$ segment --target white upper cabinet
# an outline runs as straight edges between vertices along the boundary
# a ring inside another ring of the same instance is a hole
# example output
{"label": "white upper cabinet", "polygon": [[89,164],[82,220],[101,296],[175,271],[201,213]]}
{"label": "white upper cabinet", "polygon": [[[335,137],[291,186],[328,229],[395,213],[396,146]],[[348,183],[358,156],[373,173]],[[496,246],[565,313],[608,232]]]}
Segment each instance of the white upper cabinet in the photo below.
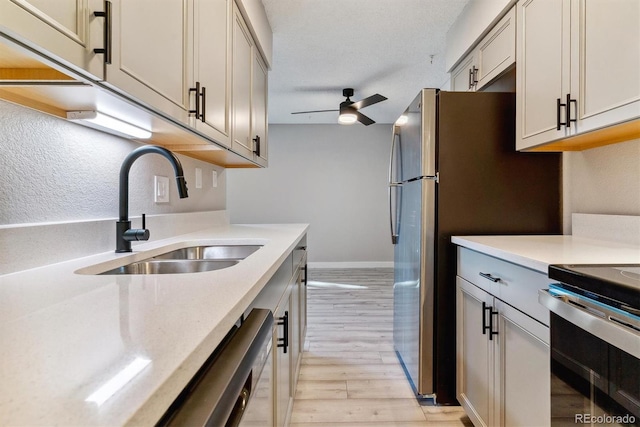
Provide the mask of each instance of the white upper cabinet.
{"label": "white upper cabinet", "polygon": [[0,32],[37,51],[46,51],[49,57],[66,66],[96,79],[101,79],[103,75],[103,65],[104,55],[93,51],[103,48],[105,17],[94,16],[94,12],[104,12],[104,2],[100,0],[0,0]]}
{"label": "white upper cabinet", "polygon": [[233,83],[232,119],[233,123],[233,136],[232,149],[242,155],[249,158],[253,156],[251,136],[251,93],[252,75],[251,71],[253,60],[253,43],[249,32],[239,11],[235,8],[233,27],[233,51],[232,55]]}
{"label": "white upper cabinet", "polygon": [[231,116],[230,106],[231,102],[231,23],[233,0],[194,0],[194,76],[190,85],[194,97],[191,102],[197,102],[197,112],[191,114],[192,126],[226,146],[230,146]]}
{"label": "white upper cabinet", "polygon": [[520,150],[530,149],[550,142],[640,117],[640,28],[638,24],[640,17],[640,3],[636,0],[524,0],[517,3],[517,84],[516,147]]}
{"label": "white upper cabinet", "polygon": [[267,99],[268,87],[268,70],[260,55],[255,51],[253,56],[252,83],[252,96],[251,133],[253,143],[254,161],[262,166],[267,166],[268,140],[267,132],[268,126],[267,107],[268,97]]}
{"label": "white upper cabinet", "polygon": [[515,64],[516,22],[515,8],[512,8],[482,39],[478,44],[451,73],[452,91],[474,91],[483,89]]}
{"label": "white upper cabinet", "polygon": [[569,90],[569,53],[570,41],[568,29],[570,25],[570,0],[549,1],[545,0],[527,0],[517,3],[518,14],[516,92],[517,104],[516,125],[517,145],[518,149],[563,137],[568,135],[568,128],[557,125],[561,120],[560,104],[564,102],[563,97]]}
{"label": "white upper cabinet", "polygon": [[451,90],[461,92],[474,91],[477,81],[473,79],[477,73],[477,66],[475,52],[471,52],[451,73]]}
{"label": "white upper cabinet", "polygon": [[635,118],[640,116],[640,0],[574,0],[572,7],[572,33],[580,36],[572,38],[571,98],[576,100],[577,106],[576,116],[577,122],[577,132],[583,132],[611,124]]}
{"label": "white upper cabinet", "polygon": [[231,149],[252,160],[262,166],[267,166],[267,98],[268,70],[239,9],[235,8],[233,27],[232,73],[232,131],[233,139]]}
{"label": "white upper cabinet", "polygon": [[516,32],[516,15],[514,7],[505,15],[483,39],[476,48],[476,54],[477,70],[473,80],[477,89],[481,89],[500,75],[514,64],[516,60],[515,54]]}
{"label": "white upper cabinet", "polygon": [[188,23],[189,0],[162,1],[160,6],[157,0],[113,0],[111,29],[112,47],[111,63],[106,64],[105,84],[183,123],[188,123],[189,100],[188,91],[191,54],[189,49],[190,35]]}

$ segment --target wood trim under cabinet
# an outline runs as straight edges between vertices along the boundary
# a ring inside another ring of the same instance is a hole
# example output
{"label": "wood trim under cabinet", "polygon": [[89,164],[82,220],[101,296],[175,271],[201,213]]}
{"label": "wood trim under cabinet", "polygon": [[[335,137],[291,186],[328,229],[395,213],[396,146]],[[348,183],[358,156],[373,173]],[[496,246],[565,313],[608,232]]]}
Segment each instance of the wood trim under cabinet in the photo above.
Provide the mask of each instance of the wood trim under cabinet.
{"label": "wood trim under cabinet", "polygon": [[530,148],[522,151],[537,152],[583,151],[584,150],[637,139],[640,139],[640,119],[634,120],[603,128],[566,138],[550,143]]}

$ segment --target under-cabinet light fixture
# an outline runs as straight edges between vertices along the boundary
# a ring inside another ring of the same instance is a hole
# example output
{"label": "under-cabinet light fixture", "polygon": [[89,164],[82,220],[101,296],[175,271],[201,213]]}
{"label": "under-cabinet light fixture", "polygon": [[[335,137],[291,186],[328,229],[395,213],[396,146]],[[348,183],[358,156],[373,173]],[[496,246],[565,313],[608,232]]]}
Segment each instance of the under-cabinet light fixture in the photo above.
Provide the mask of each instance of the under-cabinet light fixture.
{"label": "under-cabinet light fixture", "polygon": [[119,136],[127,138],[146,139],[150,138],[152,134],[151,132],[117,118],[105,114],[97,111],[67,111],[67,119],[78,123],[79,124],[99,130]]}

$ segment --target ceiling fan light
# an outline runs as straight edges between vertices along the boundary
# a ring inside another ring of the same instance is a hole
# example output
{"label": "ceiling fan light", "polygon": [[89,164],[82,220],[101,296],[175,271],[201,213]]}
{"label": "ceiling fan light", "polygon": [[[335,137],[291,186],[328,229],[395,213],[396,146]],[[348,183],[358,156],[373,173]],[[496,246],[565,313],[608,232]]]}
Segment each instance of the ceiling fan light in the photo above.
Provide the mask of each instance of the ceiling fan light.
{"label": "ceiling fan light", "polygon": [[355,113],[345,112],[347,113],[342,113],[339,115],[338,122],[341,124],[345,125],[349,125],[353,124],[357,121],[357,117]]}

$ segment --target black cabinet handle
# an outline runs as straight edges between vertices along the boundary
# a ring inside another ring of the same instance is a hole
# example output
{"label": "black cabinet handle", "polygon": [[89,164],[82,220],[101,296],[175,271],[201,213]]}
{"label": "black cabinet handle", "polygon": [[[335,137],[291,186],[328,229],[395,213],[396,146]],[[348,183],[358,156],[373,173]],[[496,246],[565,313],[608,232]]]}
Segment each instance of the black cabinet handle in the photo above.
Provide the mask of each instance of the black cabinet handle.
{"label": "black cabinet handle", "polygon": [[488,327],[489,333],[489,340],[493,340],[493,335],[498,335],[498,331],[494,331],[493,328],[494,324],[493,323],[493,316],[499,314],[498,311],[494,311],[492,306],[488,307],[489,311],[489,323]]}
{"label": "black cabinet handle", "polygon": [[203,86],[200,94],[201,104],[201,113],[200,120],[203,122],[207,121],[206,120],[206,87]]}
{"label": "black cabinet handle", "polygon": [[472,86],[475,87],[476,87],[478,82],[477,75],[479,70],[477,67],[473,66],[472,69]]}
{"label": "black cabinet handle", "polygon": [[195,118],[204,122],[206,120],[205,116],[206,112],[206,87],[201,86],[200,82],[196,82],[195,88],[189,88],[189,93],[195,92],[195,109],[187,111],[190,115],[194,115]]}
{"label": "black cabinet handle", "polygon": [[496,283],[500,281],[500,278],[494,277],[490,274],[489,273],[485,273],[479,272],[479,274],[480,276],[493,282]]}
{"label": "black cabinet handle", "polygon": [[283,327],[283,337],[278,339],[277,347],[284,349],[282,353],[287,353],[289,342],[288,337],[289,339],[289,312],[286,310],[284,316],[279,318],[278,325]]}
{"label": "black cabinet handle", "polygon": [[262,155],[261,154],[261,149],[260,142],[261,142],[259,134],[258,136],[257,134],[255,138],[253,138],[254,144],[254,148],[253,152],[258,156]]}
{"label": "black cabinet handle", "polygon": [[472,76],[473,72],[472,69],[469,69],[468,84],[468,89],[470,90],[472,87]]}
{"label": "black cabinet handle", "polygon": [[[489,332],[489,340],[493,340],[493,336],[498,334],[498,332],[493,330],[493,316],[498,314],[498,312],[493,310],[493,306],[489,306],[484,302],[482,302],[482,334],[485,335]],[[487,313],[488,311],[489,322],[486,321],[487,317]]]}
{"label": "black cabinet handle", "polygon": [[572,119],[571,116],[571,103],[574,103],[574,105],[577,112],[577,100],[575,99],[571,99],[571,98],[570,94],[567,94],[566,99],[566,128],[570,128],[572,122],[576,123],[578,119]]}
{"label": "black cabinet handle", "polygon": [[105,54],[104,60],[105,64],[111,64],[112,58],[112,33],[111,29],[112,23],[112,14],[111,1],[105,0],[104,5],[105,11],[96,11],[93,13],[95,17],[103,17],[105,18],[103,34],[104,34],[103,48],[95,48],[93,53],[100,54]]}
{"label": "black cabinet handle", "polygon": [[196,82],[196,84],[195,88],[189,88],[189,93],[195,92],[195,109],[191,110],[188,111],[189,115],[194,114],[197,119],[200,118],[200,105],[199,101],[200,91],[200,82]]}
{"label": "black cabinet handle", "polygon": [[566,111],[567,104],[563,103],[561,103],[561,98],[557,98],[557,130],[561,130],[561,126],[566,126],[568,122],[562,122],[561,119],[561,107],[565,107],[565,115],[567,110]]}
{"label": "black cabinet handle", "polygon": [[491,311],[491,307],[489,306],[484,302],[482,302],[482,334],[485,335],[487,330],[491,329],[490,328],[487,324],[486,319],[486,311]]}
{"label": "black cabinet handle", "polygon": [[307,276],[308,272],[307,265],[306,263],[305,265],[302,269],[304,273],[303,282],[304,286],[307,287],[308,281]]}

